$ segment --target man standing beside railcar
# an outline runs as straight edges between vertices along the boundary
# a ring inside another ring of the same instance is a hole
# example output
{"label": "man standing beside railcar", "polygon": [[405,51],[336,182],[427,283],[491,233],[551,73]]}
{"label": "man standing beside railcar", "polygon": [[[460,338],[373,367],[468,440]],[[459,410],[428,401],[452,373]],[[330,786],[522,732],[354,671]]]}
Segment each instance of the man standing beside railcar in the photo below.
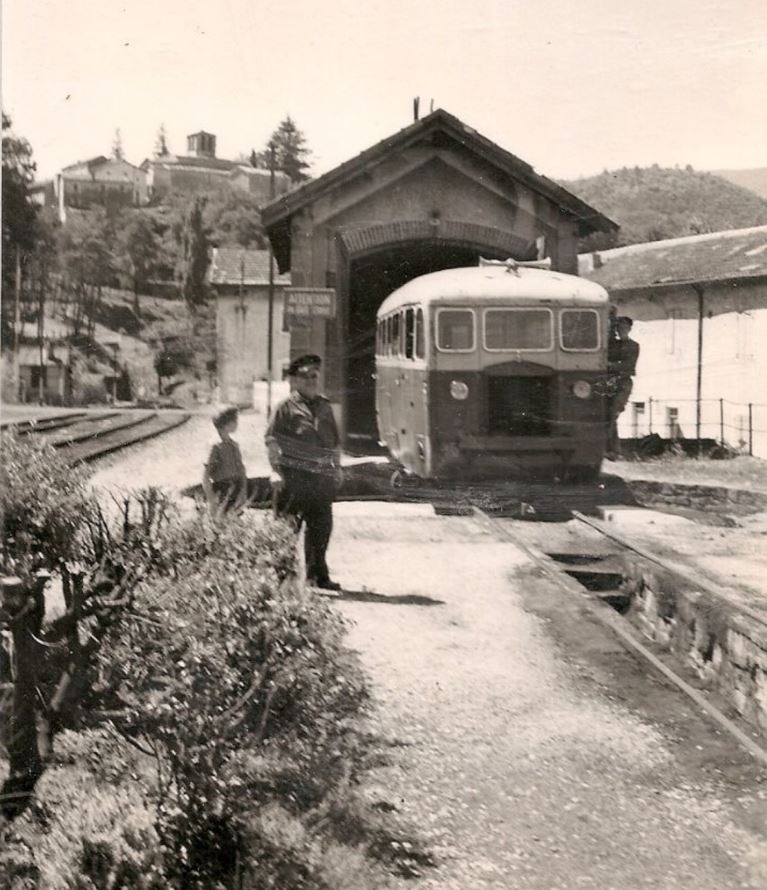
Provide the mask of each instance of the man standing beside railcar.
{"label": "man standing beside railcar", "polygon": [[620,456],[620,443],[616,421],[627,405],[633,386],[633,381],[640,350],[639,344],[629,337],[634,322],[629,316],[619,316],[614,323],[614,332],[608,343],[608,374],[610,378],[610,394],[608,406],[608,429],[606,457],[612,460]]}
{"label": "man standing beside railcar", "polygon": [[342,481],[340,437],[329,400],[319,393],[321,358],[316,355],[305,355],[293,360],[288,369],[293,391],[276,409],[268,427],[265,438],[272,470],[271,482],[278,514],[291,519],[297,530],[305,523],[305,545],[307,580],[313,586],[327,590],[339,590],[341,585],[331,580],[326,560],[326,554],[332,531],[332,505],[336,492]]}

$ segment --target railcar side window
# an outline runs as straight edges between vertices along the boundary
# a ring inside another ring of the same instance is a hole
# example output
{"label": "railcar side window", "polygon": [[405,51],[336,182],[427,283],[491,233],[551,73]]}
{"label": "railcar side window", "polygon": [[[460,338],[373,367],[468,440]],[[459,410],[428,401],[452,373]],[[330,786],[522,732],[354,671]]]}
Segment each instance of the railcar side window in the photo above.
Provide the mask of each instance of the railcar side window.
{"label": "railcar side window", "polygon": [[596,350],[599,345],[599,319],[597,311],[589,309],[585,310],[566,309],[561,312],[560,325],[561,345],[564,350]]}
{"label": "railcar side window", "polygon": [[398,312],[392,316],[391,350],[391,354],[395,356],[399,355],[400,351],[400,316]]}
{"label": "railcar side window", "polygon": [[444,351],[472,351],[474,347],[474,314],[472,310],[460,309],[440,309],[437,314],[437,348]]}
{"label": "railcar side window", "polygon": [[415,315],[412,307],[405,310],[405,358],[410,359],[414,358],[415,322]]}
{"label": "railcar side window", "polygon": [[550,350],[553,344],[552,325],[552,312],[547,309],[490,309],[485,312],[484,331],[486,350]]}
{"label": "railcar side window", "polygon": [[415,333],[415,357],[420,359],[425,357],[424,317],[423,310],[419,307],[416,314]]}

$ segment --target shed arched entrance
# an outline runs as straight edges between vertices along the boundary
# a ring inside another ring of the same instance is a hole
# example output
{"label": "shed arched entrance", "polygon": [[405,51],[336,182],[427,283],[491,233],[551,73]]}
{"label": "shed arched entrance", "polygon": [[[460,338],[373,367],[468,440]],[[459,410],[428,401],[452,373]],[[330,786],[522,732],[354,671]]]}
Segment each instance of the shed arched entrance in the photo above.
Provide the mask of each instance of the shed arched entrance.
{"label": "shed arched entrance", "polygon": [[480,256],[497,259],[527,259],[535,257],[535,244],[498,229],[460,221],[436,219],[422,221],[401,221],[338,233],[338,286],[339,305],[345,308],[338,325],[344,424],[347,444],[365,445],[375,443],[378,437],[375,413],[375,314],[383,300],[393,291],[415,277],[444,269],[477,265]]}

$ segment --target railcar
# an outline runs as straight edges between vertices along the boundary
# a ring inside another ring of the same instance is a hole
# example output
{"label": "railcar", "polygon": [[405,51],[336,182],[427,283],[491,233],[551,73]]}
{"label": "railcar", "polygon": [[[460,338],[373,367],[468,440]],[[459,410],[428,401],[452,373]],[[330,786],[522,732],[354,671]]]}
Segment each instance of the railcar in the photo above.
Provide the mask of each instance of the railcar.
{"label": "railcar", "polygon": [[376,332],[376,412],[380,440],[403,471],[425,479],[454,478],[466,479],[501,478],[530,480],[556,477],[583,480],[597,477],[605,451],[607,402],[605,395],[609,302],[603,287],[578,277],[510,262],[439,271],[415,278],[388,296],[378,309]]}

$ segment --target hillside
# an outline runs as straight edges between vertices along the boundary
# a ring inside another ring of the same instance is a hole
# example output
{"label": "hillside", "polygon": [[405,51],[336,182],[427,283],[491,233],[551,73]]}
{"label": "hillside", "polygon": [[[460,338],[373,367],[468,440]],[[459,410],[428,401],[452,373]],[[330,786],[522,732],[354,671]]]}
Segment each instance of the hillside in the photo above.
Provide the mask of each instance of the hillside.
{"label": "hillside", "polygon": [[604,235],[593,236],[582,244],[583,249],[594,249],[767,224],[767,201],[747,189],[711,173],[696,171],[689,167],[682,169],[653,166],[648,168],[626,168],[614,171],[606,171],[596,176],[560,183],[566,188],[620,224],[621,228],[615,240],[609,242]]}
{"label": "hillside", "polygon": [[722,170],[712,171],[713,174],[723,178],[730,182],[754,192],[762,198],[767,199],[767,166],[762,168],[731,170]]}

